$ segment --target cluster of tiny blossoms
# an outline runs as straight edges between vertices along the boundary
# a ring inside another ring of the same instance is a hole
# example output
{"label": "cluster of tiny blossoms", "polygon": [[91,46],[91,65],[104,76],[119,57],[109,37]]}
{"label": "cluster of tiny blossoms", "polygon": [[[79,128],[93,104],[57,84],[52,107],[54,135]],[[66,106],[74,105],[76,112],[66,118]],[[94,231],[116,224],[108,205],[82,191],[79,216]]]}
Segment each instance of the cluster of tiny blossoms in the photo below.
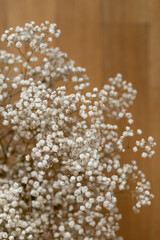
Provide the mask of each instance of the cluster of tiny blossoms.
{"label": "cluster of tiny blossoms", "polygon": [[[151,158],[154,154],[155,140],[150,136],[146,139],[142,138],[142,129],[132,130],[133,118],[128,109],[133,103],[137,92],[133,89],[132,84],[123,80],[120,73],[114,78],[110,78],[101,91],[94,87],[92,91],[88,91],[89,81],[84,68],[76,67],[74,61],[70,60],[67,55],[58,48],[52,46],[51,41],[60,36],[60,30],[56,29],[56,24],[51,24],[47,21],[38,26],[34,22],[26,23],[24,27],[11,28],[3,34],[1,40],[6,42],[8,47],[12,47],[13,52],[0,51],[0,172],[0,239],[15,240],[50,240],[54,239],[75,240],[123,239],[116,234],[119,229],[119,221],[122,217],[118,207],[118,193],[126,191],[131,194],[133,203],[133,210],[138,213],[142,206],[151,204],[153,196],[150,192],[150,184],[147,180],[145,175],[137,166],[135,153],[140,152],[136,157]],[[133,159],[121,159],[125,151],[133,151]]]}

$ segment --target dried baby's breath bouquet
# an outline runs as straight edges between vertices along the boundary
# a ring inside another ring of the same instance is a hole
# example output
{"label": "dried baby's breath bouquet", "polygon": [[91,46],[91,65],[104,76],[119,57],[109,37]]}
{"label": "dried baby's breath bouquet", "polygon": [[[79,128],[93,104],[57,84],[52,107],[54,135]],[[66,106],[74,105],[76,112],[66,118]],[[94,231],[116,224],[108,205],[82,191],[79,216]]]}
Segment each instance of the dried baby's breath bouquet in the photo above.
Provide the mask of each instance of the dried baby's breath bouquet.
{"label": "dried baby's breath bouquet", "polygon": [[27,23],[22,27],[11,28],[5,31],[1,38],[12,49],[10,54],[4,50],[0,50],[0,118],[1,122],[0,133],[0,239],[15,240],[50,240],[54,239],[61,240],[84,240],[123,239],[115,234],[119,229],[119,221],[122,217],[117,206],[118,193],[127,191],[133,195],[133,211],[138,212],[143,205],[150,205],[153,196],[150,192],[150,184],[146,179],[145,175],[138,167],[135,160],[131,159],[123,162],[123,152],[130,150],[134,152],[139,152],[142,158],[150,158],[155,154],[152,149],[155,145],[154,139],[150,136],[147,140],[141,137],[142,132],[139,128],[133,132],[132,125],[133,121],[132,116],[128,109],[136,97],[136,90],[132,89],[132,84],[123,80],[120,73],[114,78],[110,78],[101,91],[94,87],[92,91],[88,91],[89,81],[84,68],[75,66],[74,61],[70,60],[66,53],[61,52],[59,48],[53,47],[51,41],[60,36],[60,30],[56,28],[56,24],[51,24],[47,21],[38,26],[33,22]]}

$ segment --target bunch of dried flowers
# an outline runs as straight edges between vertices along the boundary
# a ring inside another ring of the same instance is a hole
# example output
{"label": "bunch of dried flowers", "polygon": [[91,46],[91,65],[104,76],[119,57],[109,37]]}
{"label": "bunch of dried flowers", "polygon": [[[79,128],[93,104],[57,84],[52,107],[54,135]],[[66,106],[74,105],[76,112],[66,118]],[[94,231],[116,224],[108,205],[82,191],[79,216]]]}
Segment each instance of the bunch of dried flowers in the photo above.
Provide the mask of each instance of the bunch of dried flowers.
{"label": "bunch of dried flowers", "polygon": [[153,196],[150,192],[150,183],[146,179],[145,174],[139,169],[135,160],[122,161],[123,153],[129,149],[135,152],[140,152],[142,158],[150,158],[155,154],[152,149],[155,145],[154,139],[150,136],[147,140],[141,137],[142,132],[139,128],[135,132],[132,127],[133,121],[132,114],[128,111],[136,96],[137,91],[133,89],[132,84],[123,80],[120,73],[114,78],[110,78],[101,91],[94,87],[92,91],[88,91],[89,80],[83,67],[76,67],[74,62],[68,58],[67,54],[62,52],[59,48],[51,46],[51,42],[60,35],[60,30],[56,28],[56,24],[51,24],[47,21],[38,26],[33,22],[27,23],[22,27],[18,26],[5,31],[1,38],[10,47],[18,51],[18,55],[2,50],[0,52],[0,184],[0,239],[17,240],[50,240],[54,239],[77,240],[123,239],[115,235],[119,228],[119,221],[122,216],[118,211],[117,193],[127,191],[134,194],[133,209],[137,213],[143,205],[150,205]]}

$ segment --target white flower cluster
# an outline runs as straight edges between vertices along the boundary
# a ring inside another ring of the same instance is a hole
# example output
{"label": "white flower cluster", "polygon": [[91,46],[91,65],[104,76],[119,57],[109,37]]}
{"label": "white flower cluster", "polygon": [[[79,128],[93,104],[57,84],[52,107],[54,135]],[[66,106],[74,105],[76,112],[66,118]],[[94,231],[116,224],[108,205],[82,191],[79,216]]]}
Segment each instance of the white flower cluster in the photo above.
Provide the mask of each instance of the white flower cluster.
{"label": "white flower cluster", "polygon": [[53,48],[52,47],[45,50],[45,57],[43,58],[43,62],[41,66],[37,66],[33,68],[34,67],[28,65],[28,76],[32,77],[33,76],[40,80],[44,83],[47,83],[49,87],[54,87],[54,83],[60,82],[60,85],[62,81],[68,83],[66,84],[72,83],[70,82],[77,83],[73,86],[69,86],[72,87],[76,90],[81,90],[90,85],[88,80],[89,80],[86,74],[85,73],[86,69],[85,68],[77,67],[74,66],[75,62],[73,60],[69,60],[67,54],[60,51],[59,47]]}
{"label": "white flower cluster", "polygon": [[142,206],[151,204],[151,200],[154,196],[150,191],[150,184],[147,180],[144,173],[139,169],[135,160],[121,160],[124,151],[140,152],[142,158],[151,158],[155,153],[153,149],[155,142],[151,136],[146,140],[140,137],[143,131],[139,129],[135,132],[132,127],[133,121],[132,115],[127,109],[132,105],[137,93],[133,88],[131,83],[124,81],[119,73],[115,78],[111,78],[101,91],[94,87],[92,91],[87,90],[89,82],[84,68],[76,67],[73,61],[68,59],[67,54],[61,52],[59,48],[55,48],[48,46],[52,39],[51,35],[58,37],[61,30],[55,30],[56,25],[46,22],[37,27],[32,21],[23,27],[9,28],[2,36],[2,40],[8,41],[8,46],[12,46],[18,50],[18,56],[5,52],[0,50],[0,117],[1,121],[0,138],[0,239],[19,240],[50,240],[54,239],[75,240],[89,240],[110,239],[119,240],[123,238],[116,235],[119,228],[119,221],[122,217],[118,208],[119,192],[128,191],[133,198],[133,210],[138,213]]}
{"label": "white flower cluster", "polygon": [[58,38],[61,32],[58,28],[56,31],[56,24],[50,24],[49,21],[45,21],[47,22],[41,24],[39,27],[37,24],[36,26],[34,21],[33,21],[29,23],[26,23],[24,27],[17,26],[16,28],[11,27],[10,29],[6,30],[5,31],[1,38],[1,41],[5,41],[5,39],[8,43],[7,46],[14,46],[19,49],[20,48],[22,48],[23,44],[23,43],[27,43],[32,50],[37,52],[47,48],[48,44],[48,42],[52,42],[53,41],[53,37],[49,36],[53,34],[54,38]]}

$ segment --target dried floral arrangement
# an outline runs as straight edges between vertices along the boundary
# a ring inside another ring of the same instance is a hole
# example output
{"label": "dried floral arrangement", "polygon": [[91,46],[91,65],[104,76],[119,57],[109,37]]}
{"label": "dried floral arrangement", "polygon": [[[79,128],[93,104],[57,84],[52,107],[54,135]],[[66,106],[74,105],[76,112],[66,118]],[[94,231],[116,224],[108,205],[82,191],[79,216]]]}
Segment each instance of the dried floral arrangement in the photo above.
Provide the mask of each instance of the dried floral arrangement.
{"label": "dried floral arrangement", "polygon": [[59,48],[51,46],[54,39],[59,37],[61,31],[56,28],[56,24],[51,24],[47,21],[38,26],[33,22],[27,23],[22,27],[18,26],[5,31],[0,40],[7,42],[7,46],[14,49],[19,53],[9,53],[4,50],[0,51],[0,155],[0,239],[17,240],[43,240],[62,239],[77,240],[123,239],[115,234],[119,229],[119,221],[122,216],[118,209],[118,193],[125,191],[134,194],[133,203],[133,211],[138,212],[143,205],[150,205],[153,195],[150,191],[150,182],[146,180],[145,174],[139,169],[135,160],[122,161],[124,152],[130,148],[135,152],[140,152],[142,158],[151,158],[154,154],[153,148],[156,144],[151,136],[146,140],[140,136],[143,132],[139,129],[134,132],[132,126],[133,121],[132,114],[127,109],[133,104],[137,91],[133,89],[132,84],[123,80],[120,73],[114,78],[110,78],[101,91],[94,87],[92,91],[86,90],[90,83],[83,67],[76,67],[74,61],[70,60],[66,53],[61,52]]}

